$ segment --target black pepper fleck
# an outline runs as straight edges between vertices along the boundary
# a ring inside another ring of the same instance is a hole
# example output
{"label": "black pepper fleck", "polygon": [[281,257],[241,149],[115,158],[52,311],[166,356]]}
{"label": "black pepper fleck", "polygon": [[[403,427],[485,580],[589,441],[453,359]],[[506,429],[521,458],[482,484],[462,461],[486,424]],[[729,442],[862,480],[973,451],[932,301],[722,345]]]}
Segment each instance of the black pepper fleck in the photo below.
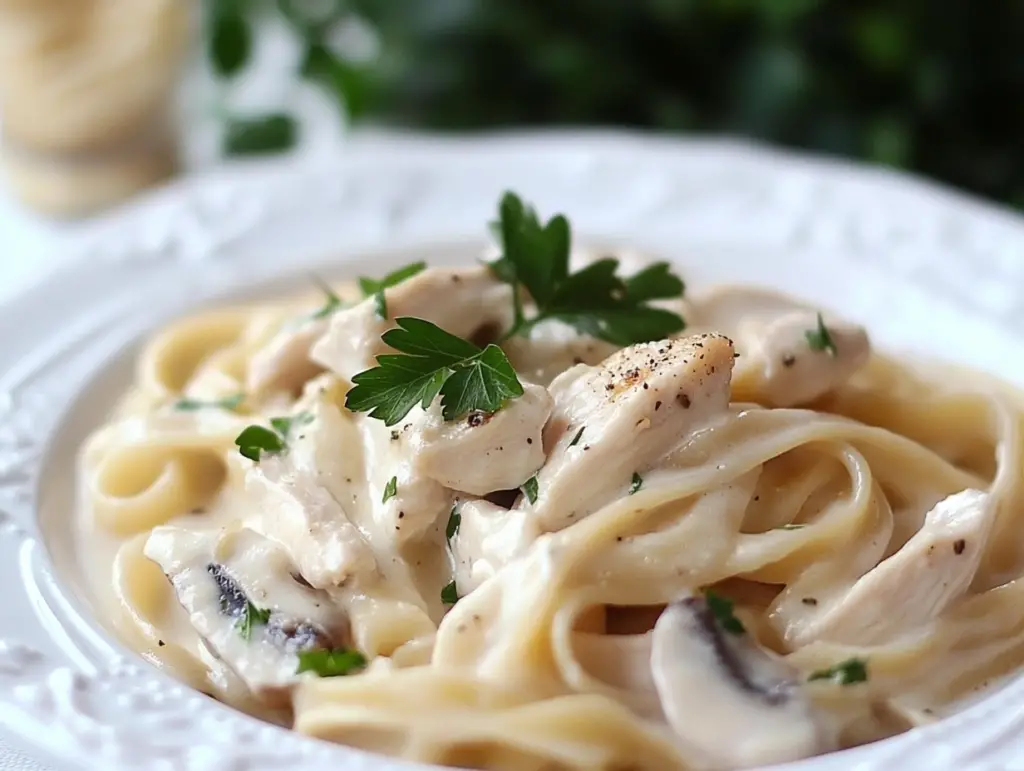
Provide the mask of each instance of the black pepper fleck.
{"label": "black pepper fleck", "polygon": [[964,539],[957,539],[953,544],[953,549],[955,554],[959,555],[963,553],[966,547],[966,543]]}
{"label": "black pepper fleck", "polygon": [[397,430],[392,430],[390,434],[391,438],[391,441],[398,441],[400,436],[399,431]]}
{"label": "black pepper fleck", "polygon": [[398,515],[399,520],[400,519],[404,518],[405,514],[405,512],[404,511],[400,511]]}
{"label": "black pepper fleck", "polygon": [[643,388],[644,390],[648,390],[649,388],[649,384],[646,382],[643,383]]}
{"label": "black pepper fleck", "polygon": [[158,647],[163,647],[167,644],[162,640],[158,640]]}
{"label": "black pepper fleck", "polygon": [[486,420],[484,413],[480,411],[472,411],[467,418],[467,424],[471,427],[478,427],[484,424]]}
{"label": "black pepper fleck", "polygon": [[795,356],[791,354],[787,354],[782,358],[782,362],[783,366],[787,367],[791,367],[795,364],[796,360]]}
{"label": "black pepper fleck", "polygon": [[810,606],[816,606],[818,603],[817,599],[812,597],[806,597],[802,599],[802,604]]}
{"label": "black pepper fleck", "polygon": [[655,406],[655,411],[659,410],[662,404],[662,401],[658,400],[660,401],[656,401]]}
{"label": "black pepper fleck", "polygon": [[691,401],[689,396],[684,393],[679,393],[676,398],[677,402],[685,409],[689,409],[691,405]]}
{"label": "black pepper fleck", "polygon": [[527,444],[531,444],[533,443],[533,439],[530,437],[528,437],[526,441],[527,441]]}

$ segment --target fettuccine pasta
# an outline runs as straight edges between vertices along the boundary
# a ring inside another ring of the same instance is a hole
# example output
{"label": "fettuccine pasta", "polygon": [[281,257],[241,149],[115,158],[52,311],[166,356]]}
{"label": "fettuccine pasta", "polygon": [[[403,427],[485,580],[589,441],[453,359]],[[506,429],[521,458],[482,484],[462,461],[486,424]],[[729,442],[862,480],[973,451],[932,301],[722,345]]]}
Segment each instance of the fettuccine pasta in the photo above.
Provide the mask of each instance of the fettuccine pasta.
{"label": "fettuccine pasta", "polygon": [[[873,353],[863,328],[773,292],[748,287],[715,287],[651,303],[686,320],[686,328],[665,339],[622,347],[556,319],[503,339],[517,321],[511,286],[486,266],[416,270],[386,289],[335,285],[325,301],[309,297],[202,313],[175,323],[152,338],[141,355],[135,382],[116,413],[82,451],[81,552],[97,596],[119,634],[149,660],[211,696],[307,734],[416,761],[491,770],[736,768],[792,760],[873,741],[939,718],[961,700],[1024,662],[1024,585],[1021,399],[995,380]],[[473,410],[445,420],[437,392],[391,425],[352,406],[353,380],[390,351],[380,336],[401,318],[423,319],[478,346],[497,341],[523,388],[495,411]],[[254,425],[261,427],[255,451],[240,439]]]}

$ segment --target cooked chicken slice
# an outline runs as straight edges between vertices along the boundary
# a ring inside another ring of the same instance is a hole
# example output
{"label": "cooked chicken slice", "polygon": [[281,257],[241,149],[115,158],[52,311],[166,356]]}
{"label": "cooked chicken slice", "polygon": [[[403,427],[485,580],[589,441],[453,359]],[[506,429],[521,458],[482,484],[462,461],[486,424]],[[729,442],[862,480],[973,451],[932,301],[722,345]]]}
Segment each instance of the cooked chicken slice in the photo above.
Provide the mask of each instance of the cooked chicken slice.
{"label": "cooked chicken slice", "polygon": [[358,435],[333,404],[321,400],[308,411],[308,422],[296,421],[287,440],[287,451],[274,455],[265,454],[246,473],[246,490],[252,500],[252,508],[246,519],[247,525],[285,546],[304,579],[317,589],[341,585],[354,575],[373,573],[376,569],[376,561],[370,548],[332,491],[346,484],[337,478],[345,472],[337,467],[344,458],[344,447],[360,445]]}
{"label": "cooked chicken slice", "polygon": [[941,615],[947,607],[966,593],[976,572],[995,518],[995,506],[988,493],[969,489],[940,500],[927,514],[920,530],[900,549],[856,581],[850,589],[831,600],[819,597],[818,613],[810,616],[804,615],[782,632],[786,642],[796,648],[816,640],[823,640],[851,645],[870,645],[889,641],[919,628]]}
{"label": "cooked chicken slice", "polygon": [[823,317],[823,332],[819,327],[817,313],[807,311],[795,311],[779,317],[766,325],[741,326],[737,341],[747,359],[740,365],[751,370],[751,377],[764,401],[770,406],[785,407],[808,403],[842,385],[867,362],[871,352],[865,328],[827,316]]}
{"label": "cooked chicken slice", "polygon": [[808,403],[841,385],[866,363],[870,353],[870,345],[864,328],[823,313],[824,331],[819,328],[817,311],[809,306],[769,290],[741,287],[715,288],[692,299],[691,328],[728,334],[735,342],[739,357],[733,379],[733,390],[741,400],[756,400],[774,407],[789,407]]}
{"label": "cooked chicken slice", "polygon": [[579,334],[573,327],[556,320],[548,320],[532,328],[528,337],[512,337],[501,344],[515,370],[530,381],[546,386],[562,372],[577,364],[597,365],[617,350],[617,346],[589,336]]}
{"label": "cooked chicken slice", "polygon": [[406,417],[403,423],[389,428],[380,420],[363,415],[355,415],[354,422],[360,432],[369,500],[375,525],[387,542],[401,544],[421,538],[443,517],[449,513],[454,497],[453,493],[439,482],[423,473],[418,465],[415,450],[419,428],[426,419],[424,412],[418,405]]}
{"label": "cooked chicken slice", "polygon": [[598,367],[578,365],[557,378],[550,386],[556,409],[545,431],[545,445],[549,450],[548,460],[538,474],[538,498],[532,509],[545,531],[558,530],[589,514],[626,491],[634,474],[654,466],[691,431],[726,410],[729,400],[729,382],[734,360],[732,341],[714,334],[636,345],[617,352]]}
{"label": "cooked chicken slice", "polygon": [[474,412],[456,421],[444,421],[439,399],[423,414],[410,438],[410,448],[414,464],[421,473],[454,490],[480,496],[496,491],[519,488],[545,461],[542,432],[552,410],[552,399],[544,387],[525,382],[523,396],[510,401],[498,412],[491,414]]}
{"label": "cooked chicken slice", "polygon": [[234,671],[257,697],[277,706],[287,701],[287,689],[296,679],[298,653],[308,650],[342,648],[349,644],[348,620],[324,592],[314,590],[297,578],[293,564],[280,546],[250,530],[197,532],[164,525],[153,530],[144,549],[147,557],[157,563],[168,577],[194,628],[210,649]]}
{"label": "cooked chicken slice", "polygon": [[810,700],[802,690],[795,670],[761,647],[746,633],[723,629],[704,599],[690,596],[665,607],[651,634],[651,672],[666,720],[678,738],[681,750],[695,767],[721,769],[744,768],[796,760],[825,752],[833,748],[826,731],[814,714]]}
{"label": "cooked chicken slice", "polygon": [[471,501],[460,505],[461,527],[452,544],[459,593],[472,591],[515,556],[521,554],[541,533],[560,530],[627,492],[634,473],[653,467],[691,432],[728,408],[729,376],[733,360],[731,341],[721,336],[707,335],[692,338],[639,345],[619,351],[598,367],[579,365],[556,379],[549,389],[555,401],[555,411],[545,430],[544,443],[549,452],[547,461],[536,475],[538,494],[535,504],[522,495],[510,511],[485,501]]}
{"label": "cooked chicken slice", "polygon": [[311,350],[314,344],[328,329],[328,318],[308,318],[283,327],[270,340],[254,353],[250,362],[246,380],[247,391],[252,395],[275,391],[297,392],[308,381],[321,372],[323,368],[311,359]]}
{"label": "cooked chicken slice", "polygon": [[457,510],[460,520],[459,528],[451,543],[456,585],[461,595],[468,594],[494,575],[515,556],[524,552],[541,534],[537,519],[530,512],[516,508],[509,510],[485,500],[470,500],[459,504]]}
{"label": "cooked chicken slice", "polygon": [[486,265],[466,268],[429,268],[385,291],[389,319],[378,317],[375,301],[370,298],[353,307],[341,310],[332,316],[328,331],[313,347],[312,359],[346,379],[374,366],[376,356],[388,350],[380,335],[394,326],[394,318],[414,317],[430,321],[454,335],[479,342],[488,341],[510,326],[513,318],[512,291],[510,286],[495,279]]}

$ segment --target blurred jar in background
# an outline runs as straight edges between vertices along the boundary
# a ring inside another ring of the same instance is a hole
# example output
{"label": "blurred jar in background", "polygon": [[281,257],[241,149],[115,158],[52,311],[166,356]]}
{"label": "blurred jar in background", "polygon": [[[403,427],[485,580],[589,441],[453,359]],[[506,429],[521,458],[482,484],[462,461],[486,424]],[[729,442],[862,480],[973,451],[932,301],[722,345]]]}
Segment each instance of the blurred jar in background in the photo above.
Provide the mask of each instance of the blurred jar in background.
{"label": "blurred jar in background", "polygon": [[175,114],[177,86],[189,36],[192,0],[0,0],[0,129],[2,133],[2,166],[12,190],[26,205],[48,214],[67,217],[86,214],[126,199],[133,194],[176,173],[179,159]]}

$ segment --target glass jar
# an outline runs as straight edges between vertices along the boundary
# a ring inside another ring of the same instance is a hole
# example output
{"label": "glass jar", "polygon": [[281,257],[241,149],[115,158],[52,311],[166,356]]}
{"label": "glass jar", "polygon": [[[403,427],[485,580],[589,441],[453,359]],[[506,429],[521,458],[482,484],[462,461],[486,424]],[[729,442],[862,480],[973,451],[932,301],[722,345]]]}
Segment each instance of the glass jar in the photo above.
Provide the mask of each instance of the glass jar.
{"label": "glass jar", "polygon": [[27,205],[44,213],[60,216],[83,215],[109,206],[175,174],[179,166],[179,144],[176,126],[176,97],[191,24],[191,0],[0,0],[0,125],[2,129],[2,166],[13,192]]}

